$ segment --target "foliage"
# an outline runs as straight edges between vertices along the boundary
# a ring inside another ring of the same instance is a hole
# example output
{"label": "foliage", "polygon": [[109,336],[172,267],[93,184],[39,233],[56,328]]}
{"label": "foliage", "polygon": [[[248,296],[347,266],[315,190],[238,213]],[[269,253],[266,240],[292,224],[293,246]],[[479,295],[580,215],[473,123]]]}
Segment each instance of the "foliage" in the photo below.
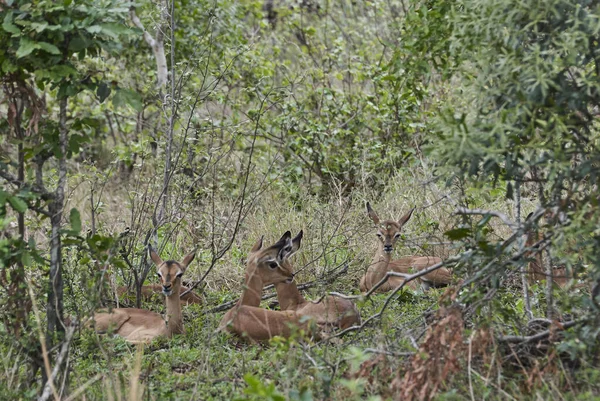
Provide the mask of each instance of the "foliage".
{"label": "foliage", "polygon": [[[600,277],[598,214],[599,151],[598,147],[600,10],[595,2],[570,0],[305,1],[199,0],[124,3],[116,0],[44,1],[10,0],[0,4],[0,72],[0,150],[0,302],[0,355],[0,390],[12,398],[33,398],[45,385],[38,330],[44,330],[44,307],[53,306],[46,294],[55,247],[52,230],[58,226],[65,288],[64,307],[71,320],[85,320],[99,304],[114,305],[116,286],[127,286],[131,293],[155,277],[146,255],[148,245],[174,261],[189,249],[197,248],[197,259],[184,276],[203,296],[205,304],[185,307],[186,334],[156,341],[139,351],[117,338],[105,338],[81,329],[71,346],[66,386],[71,394],[80,388],[88,399],[136,397],[139,382],[147,399],[383,399],[401,394],[406,398],[499,399],[506,397],[590,398],[597,396],[598,300]],[[355,300],[367,325],[330,343],[308,344],[278,338],[266,347],[241,343],[215,330],[222,315],[211,309],[238,296],[248,249],[261,235],[274,240],[289,228],[307,234],[296,261],[298,282],[314,282],[307,292],[313,300],[333,291],[355,296],[372,254],[373,231],[363,207],[368,200],[393,217],[416,205],[415,215],[404,229],[400,253],[452,257],[457,290],[373,295]],[[520,273],[540,256],[575,278],[565,290],[524,280]],[[158,59],[148,37],[163,38],[169,75],[166,87],[156,86]],[[538,342],[506,343],[506,337],[528,337],[545,330],[549,334]],[[53,209],[63,177],[66,192],[60,220]],[[165,308],[131,295],[141,307],[160,312]],[[340,266],[349,268],[332,282],[326,278]],[[526,244],[523,236],[536,234],[539,245]],[[60,347],[50,348],[52,367]]]}

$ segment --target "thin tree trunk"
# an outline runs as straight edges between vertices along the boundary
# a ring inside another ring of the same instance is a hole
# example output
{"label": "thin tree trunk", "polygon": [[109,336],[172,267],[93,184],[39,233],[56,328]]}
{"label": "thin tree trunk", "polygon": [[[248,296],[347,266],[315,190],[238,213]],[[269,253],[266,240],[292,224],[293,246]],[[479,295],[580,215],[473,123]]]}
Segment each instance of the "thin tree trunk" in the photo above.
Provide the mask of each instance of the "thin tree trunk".
{"label": "thin tree trunk", "polygon": [[[534,317],[531,307],[530,296],[529,296],[527,276],[527,265],[523,263],[520,267],[520,271],[522,283],[524,301],[525,311],[529,320],[532,320]],[[515,196],[516,200],[515,205],[515,217],[517,225],[517,230],[521,230],[522,226],[521,211],[521,187],[519,181],[515,181]],[[518,237],[517,243],[518,247],[518,252],[522,253],[524,247],[525,241],[523,234]]]}
{"label": "thin tree trunk", "polygon": [[64,333],[63,316],[63,284],[62,271],[61,240],[60,233],[64,203],[64,197],[66,182],[66,160],[68,137],[68,131],[66,123],[67,117],[67,98],[62,98],[60,102],[59,127],[59,138],[60,156],[58,166],[58,182],[55,193],[55,197],[50,206],[52,232],[50,244],[51,248],[50,263],[50,283],[48,291],[47,318],[47,340],[48,348],[51,348],[54,342],[54,333]]}
{"label": "thin tree trunk", "polygon": [[551,256],[549,249],[546,249],[544,252],[546,253],[546,257],[542,259],[546,276],[546,291],[547,311],[546,315],[547,319],[554,319],[554,311],[553,288],[553,272]]}

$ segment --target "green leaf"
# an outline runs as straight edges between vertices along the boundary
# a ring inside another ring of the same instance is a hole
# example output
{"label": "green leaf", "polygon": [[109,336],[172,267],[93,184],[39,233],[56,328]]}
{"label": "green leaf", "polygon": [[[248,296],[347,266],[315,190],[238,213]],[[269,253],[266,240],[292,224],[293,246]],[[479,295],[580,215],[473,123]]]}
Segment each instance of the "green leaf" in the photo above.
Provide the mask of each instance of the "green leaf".
{"label": "green leaf", "polygon": [[9,202],[13,208],[15,210],[20,213],[24,213],[27,209],[28,208],[26,202],[16,196],[9,196],[8,199]]}
{"label": "green leaf", "polygon": [[107,23],[101,25],[102,34],[103,33],[114,38],[118,38],[118,36],[128,31],[127,27],[123,25],[114,23]]}
{"label": "green leaf", "polygon": [[98,25],[94,25],[84,28],[89,32],[93,34],[102,32],[102,27]]}
{"label": "green leaf", "polygon": [[36,49],[40,48],[39,44],[30,40],[26,38],[22,37],[20,41],[20,45],[19,48],[16,53],[17,58],[21,58],[26,56],[30,54]]}
{"label": "green leaf", "polygon": [[120,107],[128,104],[133,108],[138,111],[142,109],[142,100],[140,95],[136,92],[131,90],[125,89],[118,89],[116,93],[113,98],[113,103],[116,107]]}
{"label": "green leaf", "polygon": [[21,255],[21,261],[25,267],[29,267],[31,264],[32,260],[31,256],[29,252],[23,252]]}
{"label": "green leaf", "polygon": [[103,103],[105,99],[109,96],[111,92],[111,88],[104,82],[101,82],[98,86],[96,93],[99,99],[100,103]]}
{"label": "green leaf", "polygon": [[72,208],[70,212],[70,216],[69,218],[72,230],[78,234],[80,233],[82,228],[81,219],[79,211],[75,208]]}
{"label": "green leaf", "polygon": [[74,37],[69,43],[69,50],[73,51],[74,52],[79,52],[84,49],[85,49],[91,45],[91,41],[87,38],[80,35],[81,36]]}
{"label": "green leaf", "polygon": [[56,46],[49,43],[43,42],[38,42],[39,48],[49,53],[57,55],[60,55],[61,53],[60,51]]}
{"label": "green leaf", "polygon": [[2,28],[7,32],[17,35],[21,34],[21,32],[19,28],[12,23],[13,12],[9,11],[6,15],[3,21]]}
{"label": "green leaf", "polygon": [[31,26],[35,31],[39,33],[43,31],[48,27],[48,23],[44,21],[45,22],[40,23],[36,22],[32,22],[31,25]]}
{"label": "green leaf", "polygon": [[472,231],[468,228],[456,228],[458,229],[454,229],[444,232],[445,236],[452,240],[459,240],[468,237]]}

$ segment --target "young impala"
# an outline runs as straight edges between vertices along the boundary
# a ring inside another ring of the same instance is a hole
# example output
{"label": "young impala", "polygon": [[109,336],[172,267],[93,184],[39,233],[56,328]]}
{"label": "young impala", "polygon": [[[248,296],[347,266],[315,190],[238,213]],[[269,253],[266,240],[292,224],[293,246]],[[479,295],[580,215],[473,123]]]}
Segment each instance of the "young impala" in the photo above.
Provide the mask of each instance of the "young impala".
{"label": "young impala", "polygon": [[188,254],[181,263],[171,260],[163,262],[154,250],[150,250],[150,256],[157,268],[157,273],[160,279],[163,293],[166,297],[166,308],[167,312],[165,317],[157,313],[148,310],[133,308],[115,308],[106,312],[98,312],[94,313],[95,330],[100,333],[111,331],[133,343],[148,342],[157,337],[162,336],[170,338],[174,334],[182,334],[184,331],[180,297],[181,278],[189,264],[194,260],[195,252]]}
{"label": "young impala", "polygon": [[237,304],[224,315],[219,326],[219,330],[225,330],[242,338],[258,342],[268,340],[275,336],[290,337],[295,327],[307,330],[312,320],[305,318],[293,311],[276,311],[260,308],[260,303],[263,287],[270,284],[277,284],[283,282],[292,282],[294,276],[290,266],[285,261],[292,251],[291,235],[288,230],[278,242],[268,248],[262,249],[262,237],[251,250],[247,260],[243,293]]}
{"label": "young impala", "polygon": [[[318,303],[314,303],[305,299],[301,294],[294,282],[278,282],[275,286],[280,307],[283,310],[290,310],[295,311],[300,315],[313,317],[320,328],[325,328],[325,330],[332,328],[344,329],[353,325],[360,324],[360,315],[356,307],[352,301],[333,296],[327,296]],[[283,262],[288,270],[293,270],[288,259],[288,258],[298,251],[301,245],[301,241],[303,236],[303,231],[300,231],[298,235],[292,240],[292,248],[289,254],[284,258]]]}
{"label": "young impala", "polygon": [[[367,201],[367,214],[377,227],[377,249],[374,258],[360,282],[360,289],[364,292],[368,291],[384,277],[388,271],[409,274],[411,270],[420,271],[443,261],[438,257],[428,256],[408,256],[393,260],[391,256],[395,245],[401,235],[401,230],[413,213],[414,208],[397,221],[389,220],[381,222],[378,216]],[[448,285],[452,279],[451,271],[443,267],[422,277],[419,281],[413,280],[407,284],[408,288],[416,290],[420,284],[425,290],[433,286],[438,287]],[[404,282],[404,278],[391,276],[377,291],[383,292],[393,290]]]}

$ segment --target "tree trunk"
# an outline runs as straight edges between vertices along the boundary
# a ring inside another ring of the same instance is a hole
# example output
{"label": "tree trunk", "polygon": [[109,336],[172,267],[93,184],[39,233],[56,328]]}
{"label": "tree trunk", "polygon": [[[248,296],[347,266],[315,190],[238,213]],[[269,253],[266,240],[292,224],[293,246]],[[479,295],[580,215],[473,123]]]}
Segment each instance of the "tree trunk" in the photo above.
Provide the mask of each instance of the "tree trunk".
{"label": "tree trunk", "polygon": [[[527,264],[522,263],[520,267],[520,272],[522,284],[524,303],[526,313],[529,320],[532,320],[534,317],[532,312],[530,298],[528,289],[527,270]],[[521,210],[521,187],[519,181],[515,181],[515,218],[517,225],[517,230],[520,230],[522,227]],[[518,237],[517,243],[518,247],[518,252],[521,253],[525,245],[524,233]]]}
{"label": "tree trunk", "polygon": [[58,164],[58,182],[55,193],[55,197],[50,206],[52,231],[50,245],[50,284],[48,290],[47,317],[47,339],[48,349],[52,348],[54,341],[54,333],[64,333],[63,316],[63,286],[62,269],[61,240],[60,233],[64,203],[64,197],[66,182],[66,161],[68,137],[68,131],[66,123],[67,117],[67,98],[62,98],[60,102],[59,127],[59,138],[60,156]]}

